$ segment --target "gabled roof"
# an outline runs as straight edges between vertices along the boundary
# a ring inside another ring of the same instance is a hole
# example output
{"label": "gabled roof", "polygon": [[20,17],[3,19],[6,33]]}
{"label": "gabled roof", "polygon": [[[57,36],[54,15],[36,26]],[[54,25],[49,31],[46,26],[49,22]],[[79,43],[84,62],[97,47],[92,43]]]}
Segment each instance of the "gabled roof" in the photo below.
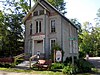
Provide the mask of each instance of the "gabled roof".
{"label": "gabled roof", "polygon": [[77,29],[78,29],[70,20],[61,13],[53,6],[47,1],[45,0],[41,0],[39,1],[37,1],[37,2],[32,8],[28,14],[24,17],[23,22],[25,22],[26,21],[28,17],[39,3],[44,9],[45,9],[49,11],[45,6],[46,5],[41,4],[41,1],[45,1],[44,2],[54,10],[67,21],[73,26]]}
{"label": "gabled roof", "polygon": [[45,10],[49,11],[45,6],[38,1],[37,1],[33,7],[32,7],[28,13],[23,19],[22,21],[25,22],[32,12],[37,6],[38,4],[44,8]]}

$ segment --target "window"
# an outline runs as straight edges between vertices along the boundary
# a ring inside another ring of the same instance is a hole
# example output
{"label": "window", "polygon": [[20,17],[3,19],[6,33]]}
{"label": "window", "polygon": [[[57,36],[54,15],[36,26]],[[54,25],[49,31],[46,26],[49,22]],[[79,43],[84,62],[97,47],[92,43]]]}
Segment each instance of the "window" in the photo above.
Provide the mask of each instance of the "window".
{"label": "window", "polygon": [[57,39],[50,39],[50,49],[51,49],[55,46],[56,40]]}
{"label": "window", "polygon": [[38,33],[38,21],[36,21],[36,33]]}
{"label": "window", "polygon": [[51,20],[51,32],[55,32],[55,20]]}
{"label": "window", "polygon": [[32,35],[32,23],[30,26],[30,35]]}
{"label": "window", "polygon": [[39,15],[43,15],[44,14],[44,10],[39,10]]}
{"label": "window", "polygon": [[35,16],[38,16],[38,11],[36,11],[32,14]]}
{"label": "window", "polygon": [[40,33],[41,31],[41,21],[36,21],[36,33]]}

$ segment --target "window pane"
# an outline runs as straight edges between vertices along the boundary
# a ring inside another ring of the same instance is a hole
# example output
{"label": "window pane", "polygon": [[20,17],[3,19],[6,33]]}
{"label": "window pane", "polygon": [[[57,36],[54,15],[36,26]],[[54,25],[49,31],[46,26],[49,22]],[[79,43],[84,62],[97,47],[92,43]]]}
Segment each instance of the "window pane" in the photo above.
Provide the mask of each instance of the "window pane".
{"label": "window pane", "polygon": [[44,10],[40,10],[39,13],[39,15],[43,15],[44,14]]}
{"label": "window pane", "polygon": [[55,20],[51,20],[51,32],[55,32]]}
{"label": "window pane", "polygon": [[36,33],[38,33],[38,21],[36,21]]}
{"label": "window pane", "polygon": [[51,50],[55,45],[55,40],[51,40]]}

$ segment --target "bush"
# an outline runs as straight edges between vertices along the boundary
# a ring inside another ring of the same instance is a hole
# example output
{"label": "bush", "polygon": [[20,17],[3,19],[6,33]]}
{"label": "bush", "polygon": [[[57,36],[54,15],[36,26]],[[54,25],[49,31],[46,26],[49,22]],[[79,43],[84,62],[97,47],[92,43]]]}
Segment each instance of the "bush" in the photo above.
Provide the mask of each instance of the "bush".
{"label": "bush", "polygon": [[64,67],[62,71],[63,73],[67,73],[72,74],[73,73],[77,73],[90,72],[92,67],[93,68],[95,67],[89,62],[84,59],[75,59],[74,66],[70,64],[73,62],[71,62],[71,58],[66,58],[67,61],[64,62],[66,66]]}
{"label": "bush", "polygon": [[75,63],[77,66],[79,70],[79,72],[87,72],[91,71],[91,68],[95,67],[89,62],[84,59],[79,59],[75,61]]}
{"label": "bush", "polygon": [[78,67],[75,65],[69,64],[69,65],[64,67],[62,71],[65,75],[65,73],[72,74],[74,73],[74,74],[78,72]]}
{"label": "bush", "polygon": [[54,64],[53,63],[51,67],[52,71],[54,69],[63,69],[64,68],[64,64],[62,63],[55,63]]}

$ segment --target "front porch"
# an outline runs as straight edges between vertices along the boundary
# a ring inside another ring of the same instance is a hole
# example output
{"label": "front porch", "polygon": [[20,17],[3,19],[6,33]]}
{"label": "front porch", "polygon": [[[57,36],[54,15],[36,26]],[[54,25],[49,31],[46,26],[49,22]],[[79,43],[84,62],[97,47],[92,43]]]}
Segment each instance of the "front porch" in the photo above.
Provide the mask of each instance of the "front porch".
{"label": "front porch", "polygon": [[46,53],[45,52],[44,47],[45,41],[44,43],[45,39],[45,35],[34,35],[30,38],[32,39],[32,44],[31,49],[32,47],[31,51],[32,49],[31,53],[32,51],[32,55],[34,55],[38,53],[39,52],[42,54]]}

